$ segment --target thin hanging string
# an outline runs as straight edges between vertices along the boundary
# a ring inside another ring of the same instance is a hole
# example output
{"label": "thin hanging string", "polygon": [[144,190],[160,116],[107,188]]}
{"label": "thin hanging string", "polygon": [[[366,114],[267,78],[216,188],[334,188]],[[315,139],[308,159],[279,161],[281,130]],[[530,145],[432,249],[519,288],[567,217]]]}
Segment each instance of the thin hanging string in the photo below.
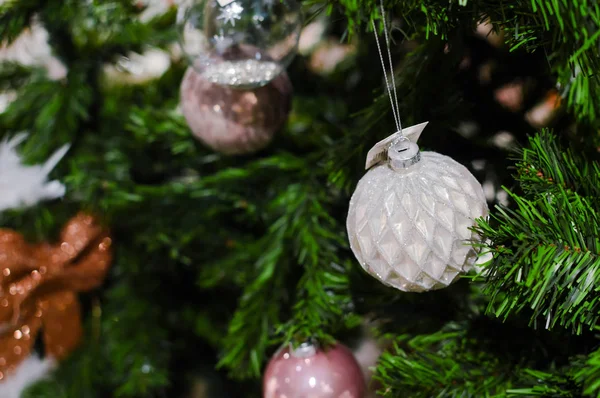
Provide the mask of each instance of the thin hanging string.
{"label": "thin hanging string", "polygon": [[394,74],[393,64],[392,60],[391,51],[390,41],[388,36],[388,32],[386,24],[385,12],[383,4],[383,0],[381,0],[380,5],[383,21],[385,38],[386,40],[386,44],[388,55],[389,62],[390,66],[390,71],[394,96],[396,111],[398,130],[400,133],[402,130],[402,128],[400,115],[399,104],[398,100]]}
{"label": "thin hanging string", "polygon": [[382,66],[387,89],[397,130],[402,135],[402,129],[400,117],[399,105],[398,101],[391,53],[389,36],[387,30],[384,6],[383,5],[383,0],[381,0],[381,4],[380,4],[387,50],[390,69],[391,81],[392,81],[393,97],[390,88],[390,83],[387,76],[387,72],[383,55],[379,41],[376,26],[374,21],[372,21],[376,42]]}

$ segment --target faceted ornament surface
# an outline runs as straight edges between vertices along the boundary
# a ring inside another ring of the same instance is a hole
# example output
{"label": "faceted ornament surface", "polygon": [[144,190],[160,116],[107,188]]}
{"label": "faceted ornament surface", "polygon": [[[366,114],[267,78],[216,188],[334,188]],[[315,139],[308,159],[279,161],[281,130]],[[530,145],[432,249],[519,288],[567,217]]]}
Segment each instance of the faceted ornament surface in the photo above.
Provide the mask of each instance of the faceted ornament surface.
{"label": "faceted ornament surface", "polygon": [[477,258],[476,250],[470,246],[469,242],[480,240],[479,236],[469,229],[475,224],[474,219],[489,214],[482,186],[466,168],[449,157],[433,152],[421,152],[421,159],[417,164],[402,170],[394,170],[387,165],[380,165],[373,168],[361,179],[351,199],[347,222],[347,228],[352,251],[364,269],[385,284],[407,292],[421,292],[439,289],[450,285],[460,274],[469,270]]}

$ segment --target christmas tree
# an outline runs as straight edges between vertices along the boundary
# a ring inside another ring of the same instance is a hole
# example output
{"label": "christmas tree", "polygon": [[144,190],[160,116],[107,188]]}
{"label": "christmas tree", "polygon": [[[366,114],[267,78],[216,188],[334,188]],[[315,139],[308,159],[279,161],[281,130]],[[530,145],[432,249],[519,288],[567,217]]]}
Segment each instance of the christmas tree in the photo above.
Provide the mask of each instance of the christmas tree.
{"label": "christmas tree", "polygon": [[279,0],[143,0],[4,0],[0,5],[0,325],[0,397],[15,397],[377,397],[600,396],[600,342],[595,332],[600,308],[600,215],[599,116],[600,6],[589,0],[341,0],[336,2]]}

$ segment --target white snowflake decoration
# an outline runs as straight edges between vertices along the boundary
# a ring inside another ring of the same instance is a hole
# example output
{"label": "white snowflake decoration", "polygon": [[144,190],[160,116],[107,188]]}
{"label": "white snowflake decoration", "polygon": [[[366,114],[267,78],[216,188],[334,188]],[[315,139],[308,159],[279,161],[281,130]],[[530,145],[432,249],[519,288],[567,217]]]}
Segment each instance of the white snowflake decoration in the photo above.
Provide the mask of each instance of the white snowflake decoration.
{"label": "white snowflake decoration", "polygon": [[42,66],[48,71],[48,75],[51,79],[58,80],[66,77],[67,70],[63,63],[56,57],[52,54],[52,50],[48,42],[49,35],[45,28],[38,23],[34,21],[30,29],[25,30],[18,38],[9,45],[0,47],[0,61],[6,61],[15,62],[27,66]]}
{"label": "white snowflake decoration", "polygon": [[169,53],[158,49],[150,49],[141,54],[131,52],[126,56],[121,57],[115,65],[105,64],[104,71],[109,81],[113,82],[135,84],[143,84],[154,79],[160,78],[171,66],[171,57]]}
{"label": "white snowflake decoration", "polygon": [[222,20],[225,24],[229,23],[233,26],[235,26],[235,21],[241,19],[241,15],[244,9],[238,3],[234,2],[222,8],[221,12],[217,19]]}
{"label": "white snowflake decoration", "polygon": [[221,35],[215,35],[213,38],[214,46],[218,54],[222,54],[232,45],[234,41],[233,39],[229,37],[225,37],[221,31]]}
{"label": "white snowflake decoration", "polygon": [[17,146],[26,139],[27,134],[21,133],[11,139],[0,142],[0,211],[8,209],[34,205],[43,200],[57,199],[65,194],[65,186],[57,180],[47,181],[48,175],[69,149],[69,145],[65,145],[54,153],[43,165],[25,165],[16,150]]}

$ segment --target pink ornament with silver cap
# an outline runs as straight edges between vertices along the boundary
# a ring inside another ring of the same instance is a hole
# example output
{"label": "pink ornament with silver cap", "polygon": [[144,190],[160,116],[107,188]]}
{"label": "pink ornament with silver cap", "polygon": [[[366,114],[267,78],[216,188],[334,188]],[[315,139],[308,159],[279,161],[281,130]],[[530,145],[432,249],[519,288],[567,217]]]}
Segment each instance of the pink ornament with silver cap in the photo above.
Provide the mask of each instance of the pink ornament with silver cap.
{"label": "pink ornament with silver cap", "polygon": [[288,345],[281,348],[271,359],[265,371],[263,378],[263,398],[363,398],[367,389],[361,369],[351,351],[346,347],[339,343],[325,350],[312,343],[304,343],[294,350]]}

